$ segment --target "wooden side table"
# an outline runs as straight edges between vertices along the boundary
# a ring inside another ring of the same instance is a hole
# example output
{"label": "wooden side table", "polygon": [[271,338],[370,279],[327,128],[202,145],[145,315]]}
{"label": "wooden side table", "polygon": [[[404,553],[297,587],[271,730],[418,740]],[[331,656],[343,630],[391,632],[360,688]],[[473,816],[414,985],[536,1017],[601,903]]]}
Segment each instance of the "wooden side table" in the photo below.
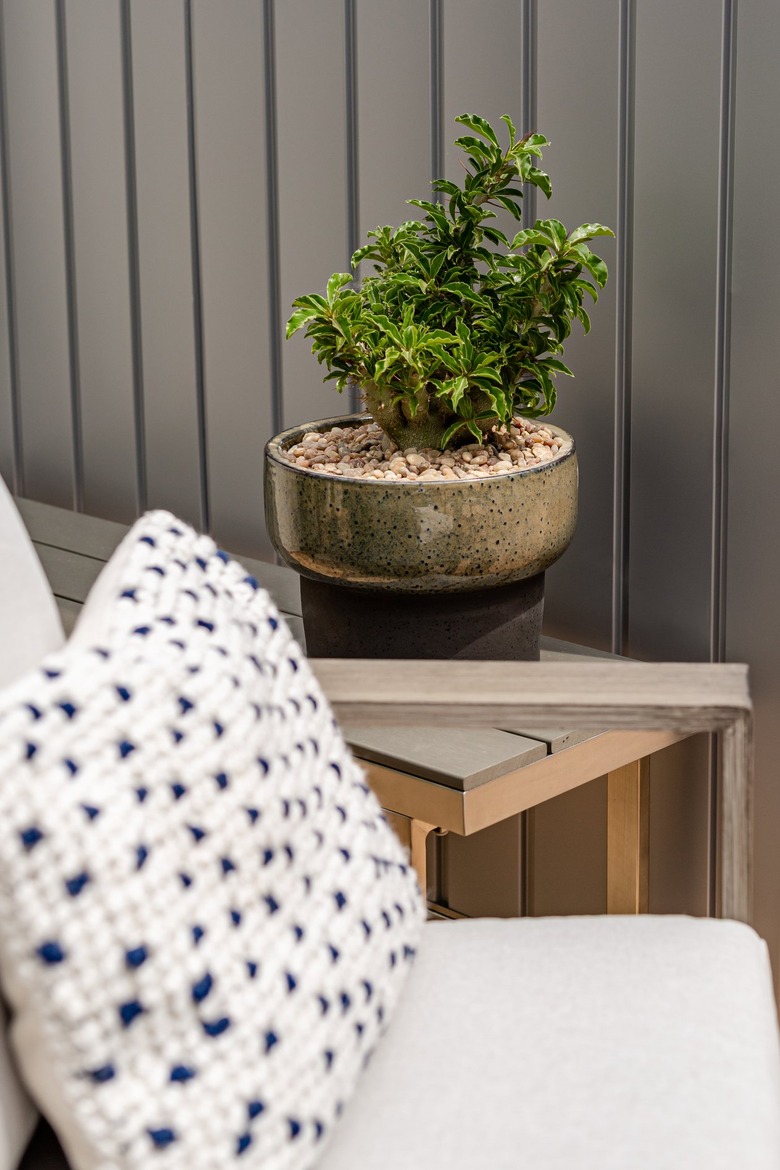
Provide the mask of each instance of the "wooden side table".
{"label": "wooden side table", "polygon": [[[639,913],[647,910],[648,812],[648,756],[688,736],[684,731],[608,730],[598,734],[569,730],[443,729],[439,727],[409,729],[345,727],[355,754],[365,762],[369,780],[410,852],[424,890],[427,885],[426,840],[433,830],[468,835],[606,774],[608,778],[607,905],[609,913]],[[19,498],[18,505],[59,602],[66,630],[71,628],[90,587],[128,527]],[[298,578],[291,570],[242,557],[248,568],[271,593],[297,639],[304,644]],[[613,659],[608,655],[543,638],[542,661]]]}
{"label": "wooden side table", "polygon": [[400,737],[396,729],[346,729],[347,739],[366,767],[368,779],[409,849],[423,889],[428,888],[427,839],[434,830],[467,836],[606,774],[607,778],[607,913],[634,914],[648,911],[649,755],[687,737],[687,733],[672,731],[609,731],[587,737],[561,734],[547,742],[532,739],[533,732],[517,736],[528,749],[510,755],[514,736],[473,731],[449,732],[450,754],[468,753],[473,741],[481,736],[496,750],[507,750],[506,758],[493,764],[493,775],[482,779],[455,773],[431,775],[427,763],[431,749],[415,751],[416,745],[430,740],[430,729],[404,729],[402,759],[392,760],[392,751],[380,748],[383,742]]}

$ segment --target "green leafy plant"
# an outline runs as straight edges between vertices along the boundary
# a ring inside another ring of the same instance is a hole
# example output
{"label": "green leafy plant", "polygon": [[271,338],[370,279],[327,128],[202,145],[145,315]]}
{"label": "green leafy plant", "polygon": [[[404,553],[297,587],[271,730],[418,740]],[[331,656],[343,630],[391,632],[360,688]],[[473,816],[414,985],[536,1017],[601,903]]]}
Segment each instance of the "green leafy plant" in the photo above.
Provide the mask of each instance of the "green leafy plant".
{"label": "green leafy plant", "polygon": [[398,447],[442,447],[471,441],[518,414],[533,417],[549,413],[556,403],[556,375],[572,373],[560,358],[575,317],[588,332],[591,324],[583,303],[586,296],[595,301],[608,276],[605,263],[586,246],[593,237],[614,234],[600,224],[586,224],[569,233],[557,219],[541,219],[511,240],[491,222],[500,206],[520,221],[524,183],[551,195],[550,177],[535,164],[549,140],[537,132],[518,140],[510,117],[503,115],[510,141],[505,150],[488,120],[466,113],[455,120],[471,132],[455,140],[467,157],[463,186],[440,178],[432,184],[442,201],[408,200],[425,212],[424,220],[410,220],[395,228],[384,226],[368,233],[369,242],[352,256],[352,268],[371,260],[375,271],[356,286],[352,275],[338,272],[329,279],[325,296],[313,294],[297,298],[287,328],[288,338],[304,326],[314,353],[340,388],[357,382],[371,415]]}

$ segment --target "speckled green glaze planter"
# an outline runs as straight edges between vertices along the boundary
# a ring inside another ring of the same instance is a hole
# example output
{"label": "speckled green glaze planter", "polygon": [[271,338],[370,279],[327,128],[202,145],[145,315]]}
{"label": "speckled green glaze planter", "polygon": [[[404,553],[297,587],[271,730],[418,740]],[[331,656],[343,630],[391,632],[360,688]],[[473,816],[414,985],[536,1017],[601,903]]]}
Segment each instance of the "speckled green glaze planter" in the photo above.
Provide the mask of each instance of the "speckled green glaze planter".
{"label": "speckled green glaze planter", "polygon": [[281,453],[309,431],[321,431],[366,420],[364,415],[329,419],[286,431],[267,443],[265,470],[265,504],[268,532],[282,560],[301,574],[301,588],[308,652],[317,656],[519,658],[538,659],[545,571],[568,547],[576,525],[578,474],[574,442],[561,428],[546,426],[567,442],[562,452],[546,464],[485,479],[421,482],[358,479],[300,468],[288,462]]}
{"label": "speckled green glaze planter", "polygon": [[298,443],[305,432],[348,426],[354,417],[325,420],[283,432],[267,444],[265,495],[268,528],[273,544],[285,562],[307,578],[364,590],[432,594],[483,589],[518,581],[542,572],[562,554],[570,542],[576,525],[578,473],[573,440],[557,427],[550,427],[554,434],[569,441],[572,446],[549,463],[484,479],[423,482],[369,480],[343,477],[296,467],[285,459],[280,451]]}

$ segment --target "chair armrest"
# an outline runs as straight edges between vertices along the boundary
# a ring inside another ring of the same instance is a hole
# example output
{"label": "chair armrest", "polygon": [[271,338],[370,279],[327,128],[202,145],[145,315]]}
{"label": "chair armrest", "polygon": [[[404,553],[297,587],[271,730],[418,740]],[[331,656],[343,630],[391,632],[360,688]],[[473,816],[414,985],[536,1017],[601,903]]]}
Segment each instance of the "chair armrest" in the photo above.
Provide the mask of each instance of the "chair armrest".
{"label": "chair armrest", "polygon": [[488,727],[521,722],[581,729],[622,728],[662,728],[689,731],[720,730],[751,714],[746,666],[738,664],[646,663],[604,660],[559,663],[413,660],[409,661],[345,659],[309,659],[339,718],[352,723]]}

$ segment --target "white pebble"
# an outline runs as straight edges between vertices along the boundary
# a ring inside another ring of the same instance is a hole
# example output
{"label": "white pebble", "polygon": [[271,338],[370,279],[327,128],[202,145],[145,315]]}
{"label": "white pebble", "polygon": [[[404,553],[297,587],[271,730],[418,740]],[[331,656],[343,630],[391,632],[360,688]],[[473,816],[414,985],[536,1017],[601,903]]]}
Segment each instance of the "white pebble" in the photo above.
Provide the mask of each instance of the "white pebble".
{"label": "white pebble", "polygon": [[459,449],[407,448],[401,453],[375,423],[364,423],[356,427],[335,427],[325,432],[307,431],[301,440],[283,452],[288,461],[304,470],[309,469],[348,477],[395,480],[444,480],[485,478],[538,465],[571,450],[571,443],[553,434],[551,428],[517,418],[507,427],[500,427],[486,435],[483,443],[472,442]]}

